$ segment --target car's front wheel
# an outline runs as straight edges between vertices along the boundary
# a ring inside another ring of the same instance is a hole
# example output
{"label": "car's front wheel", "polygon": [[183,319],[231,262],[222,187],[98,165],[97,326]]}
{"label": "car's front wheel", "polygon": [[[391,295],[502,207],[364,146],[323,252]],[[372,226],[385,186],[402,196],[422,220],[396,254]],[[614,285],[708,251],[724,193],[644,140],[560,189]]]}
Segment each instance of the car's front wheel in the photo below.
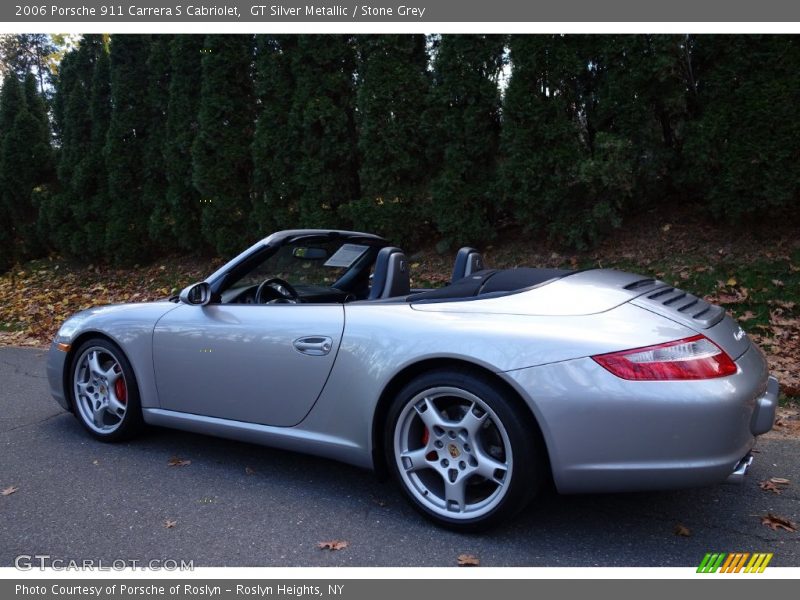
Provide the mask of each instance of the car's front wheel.
{"label": "car's front wheel", "polygon": [[406,385],[396,397],[387,417],[386,453],[390,467],[413,506],[438,524],[454,529],[473,531],[486,528],[511,517],[527,504],[540,487],[544,470],[538,432],[508,392],[486,378],[458,370],[428,372]]}
{"label": "car's front wheel", "polygon": [[72,362],[69,386],[75,414],[78,419],[91,435],[103,441],[117,441],[131,436],[141,428],[142,420],[138,387],[130,363],[118,346],[104,339],[97,338],[87,341],[79,347]]}

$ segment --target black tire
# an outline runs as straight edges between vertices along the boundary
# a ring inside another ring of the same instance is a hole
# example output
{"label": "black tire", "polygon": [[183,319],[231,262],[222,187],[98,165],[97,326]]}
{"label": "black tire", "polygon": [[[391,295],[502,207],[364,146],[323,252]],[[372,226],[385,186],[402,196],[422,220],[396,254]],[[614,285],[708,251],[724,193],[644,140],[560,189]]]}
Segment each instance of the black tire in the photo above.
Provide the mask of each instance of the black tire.
{"label": "black tire", "polygon": [[[104,442],[116,442],[131,438],[143,430],[143,422],[139,389],[130,362],[118,346],[104,338],[93,338],[82,343],[73,356],[69,366],[67,390],[75,416],[87,432],[95,438]],[[122,379],[122,387],[113,379],[114,384],[108,385],[108,378],[102,382],[100,376],[95,376],[90,365],[93,352],[100,367],[107,370],[106,374],[113,372],[110,378]],[[91,416],[94,405],[102,404],[105,397],[106,408],[102,408],[102,417],[95,420]],[[114,406],[123,405],[124,409],[122,416],[111,408],[112,401],[108,398],[114,398]]]}
{"label": "black tire", "polygon": [[546,475],[546,456],[539,431],[531,416],[520,405],[520,400],[489,378],[459,369],[430,371],[414,379],[400,390],[389,409],[385,426],[384,449],[389,469],[413,507],[437,524],[452,530],[473,532],[483,530],[509,520],[529,504],[540,488]]}

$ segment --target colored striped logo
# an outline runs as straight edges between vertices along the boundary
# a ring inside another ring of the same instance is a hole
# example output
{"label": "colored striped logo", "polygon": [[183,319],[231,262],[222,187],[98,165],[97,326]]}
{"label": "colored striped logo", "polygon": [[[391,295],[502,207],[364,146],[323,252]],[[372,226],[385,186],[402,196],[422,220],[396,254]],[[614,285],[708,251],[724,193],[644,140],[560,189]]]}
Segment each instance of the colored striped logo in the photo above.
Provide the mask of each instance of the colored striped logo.
{"label": "colored striped logo", "polygon": [[767,567],[773,556],[773,553],[706,553],[697,570],[698,573],[737,573],[741,572],[748,573],[763,573]]}

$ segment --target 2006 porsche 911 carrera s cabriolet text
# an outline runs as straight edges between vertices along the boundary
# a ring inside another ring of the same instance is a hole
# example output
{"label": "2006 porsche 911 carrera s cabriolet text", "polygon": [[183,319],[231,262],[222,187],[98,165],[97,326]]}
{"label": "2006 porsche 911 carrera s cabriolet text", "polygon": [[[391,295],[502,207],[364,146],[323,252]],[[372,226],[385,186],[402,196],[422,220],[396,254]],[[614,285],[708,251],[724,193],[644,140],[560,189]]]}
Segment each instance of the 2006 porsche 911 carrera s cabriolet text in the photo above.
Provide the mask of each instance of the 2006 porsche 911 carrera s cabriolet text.
{"label": "2006 porsche 911 carrera s cabriolet text", "polygon": [[778,381],[769,375],[763,354],[722,308],[654,279],[615,270],[490,269],[473,248],[459,250],[450,285],[436,289],[411,289],[407,256],[378,236],[348,231],[296,230],[274,233],[174,298],[157,302],[98,307],[75,314],[62,325],[48,355],[48,376],[53,396],[96,438],[111,442],[131,436],[148,423],[320,455],[393,474],[413,506],[437,523],[469,531],[497,523],[524,508],[547,480],[563,493],[651,490],[707,485],[742,478],[751,462],[754,438],[772,428],[778,397]]}

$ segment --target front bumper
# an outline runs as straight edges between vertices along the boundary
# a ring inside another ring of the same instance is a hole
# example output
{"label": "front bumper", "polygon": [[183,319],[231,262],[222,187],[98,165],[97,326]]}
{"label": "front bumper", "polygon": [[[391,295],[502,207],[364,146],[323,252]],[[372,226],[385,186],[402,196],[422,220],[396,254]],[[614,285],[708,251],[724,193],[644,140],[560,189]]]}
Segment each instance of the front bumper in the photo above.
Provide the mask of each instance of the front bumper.
{"label": "front bumper", "polygon": [[62,351],[57,348],[56,342],[53,342],[48,353],[46,366],[47,376],[51,394],[58,404],[66,410],[71,410],[70,404],[65,394],[64,383],[64,374],[65,364],[68,356],[67,352]]}
{"label": "front bumper", "polygon": [[778,394],[778,381],[768,375],[766,362],[761,352],[752,346],[736,360],[738,372],[726,378],[692,381],[634,382],[617,378],[589,358],[579,359],[513,371],[504,374],[526,398],[542,428],[557,488],[563,493],[583,493],[677,489],[720,483],[741,470],[741,461],[748,456],[757,436],[769,430],[774,420]]}

